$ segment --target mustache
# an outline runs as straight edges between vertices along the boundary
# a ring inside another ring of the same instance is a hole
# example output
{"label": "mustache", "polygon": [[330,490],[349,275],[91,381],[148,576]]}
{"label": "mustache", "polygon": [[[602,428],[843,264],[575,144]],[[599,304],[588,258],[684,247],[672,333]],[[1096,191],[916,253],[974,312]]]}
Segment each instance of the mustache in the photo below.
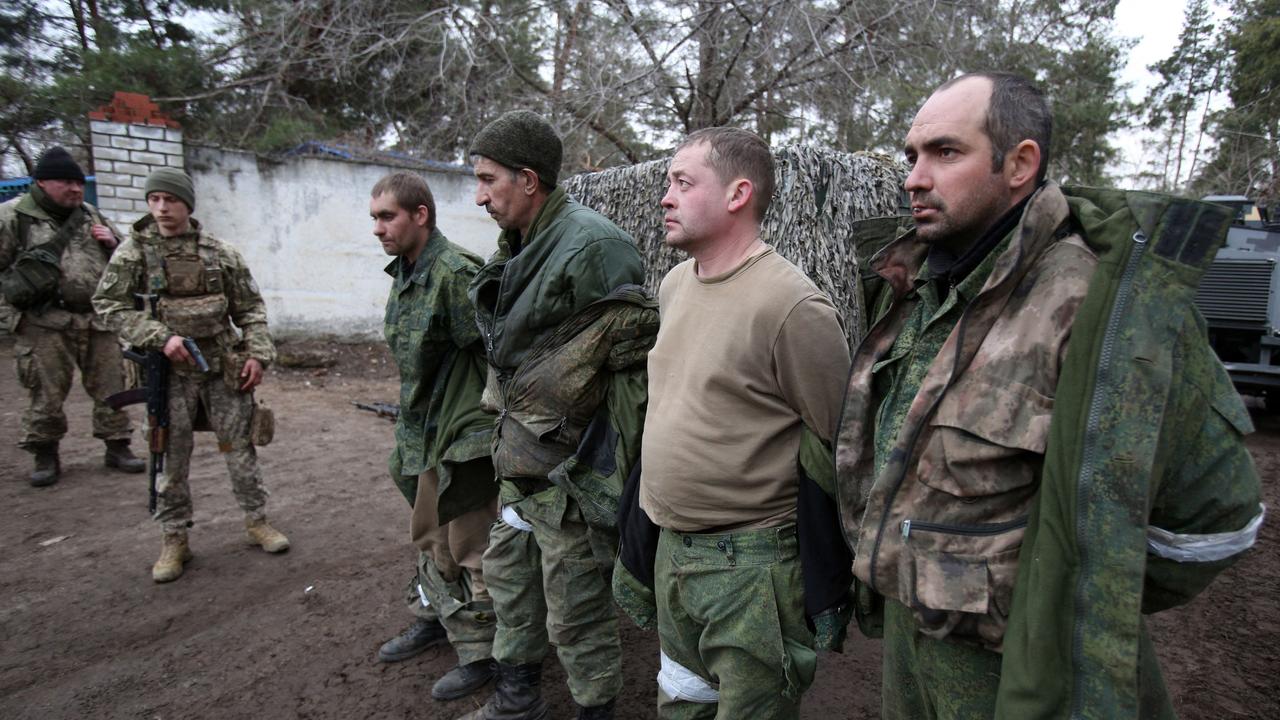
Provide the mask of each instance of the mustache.
{"label": "mustache", "polygon": [[929,192],[913,193],[910,199],[912,207],[918,207],[938,210],[939,211],[945,211],[947,207],[945,202],[939,197]]}

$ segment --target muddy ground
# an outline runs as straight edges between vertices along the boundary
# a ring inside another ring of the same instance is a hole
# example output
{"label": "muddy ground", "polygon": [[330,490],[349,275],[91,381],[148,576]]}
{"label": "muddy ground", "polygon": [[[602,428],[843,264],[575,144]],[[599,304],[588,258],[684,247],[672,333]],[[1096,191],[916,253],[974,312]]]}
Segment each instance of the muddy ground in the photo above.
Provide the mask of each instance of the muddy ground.
{"label": "muddy ground", "polygon": [[[392,665],[375,662],[375,649],[409,622],[400,598],[414,555],[407,537],[407,505],[385,476],[385,458],[393,443],[390,422],[351,407],[351,400],[396,402],[395,371],[378,345],[306,346],[332,353],[338,363],[328,368],[273,368],[259,394],[277,411],[278,438],[259,452],[271,496],[271,520],[291,538],[294,547],[284,556],[270,556],[243,543],[240,515],[212,437],[200,435],[190,475],[197,520],[191,534],[195,558],[180,581],[156,586],[148,575],[159,549],[159,532],[146,514],[146,478],[102,469],[102,445],[89,436],[89,400],[78,387],[67,404],[71,431],[63,446],[63,478],[50,489],[28,487],[29,456],[15,448],[19,414],[26,401],[11,370],[11,342],[0,337],[0,662],[0,718],[210,718],[452,718],[475,706],[489,691],[453,703],[433,703],[428,693],[432,681],[455,664],[449,649],[434,649],[412,660]],[[1159,615],[1152,621],[1166,675],[1182,719],[1280,718],[1280,519],[1265,524],[1259,547],[1189,606]],[[843,655],[825,655],[803,709],[807,718],[875,718],[879,704],[878,645],[855,635]],[[658,653],[656,638],[622,621],[626,683],[619,718],[652,718]],[[1270,508],[1280,507],[1280,422],[1256,417],[1263,429],[1250,440]],[[562,674],[554,657],[547,659],[545,683],[554,718],[573,717]]]}

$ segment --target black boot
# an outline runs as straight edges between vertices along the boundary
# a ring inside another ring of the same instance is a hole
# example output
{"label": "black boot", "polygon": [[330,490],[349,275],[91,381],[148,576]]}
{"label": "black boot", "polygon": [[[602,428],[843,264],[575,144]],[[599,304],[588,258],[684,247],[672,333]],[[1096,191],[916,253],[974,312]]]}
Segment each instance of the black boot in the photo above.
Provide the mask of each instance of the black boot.
{"label": "black boot", "polygon": [[446,632],[443,626],[437,621],[428,621],[421,619],[415,619],[414,623],[395,637],[383,644],[378,651],[378,659],[382,662],[399,662],[413,657],[417,655],[446,638]]}
{"label": "black boot", "polygon": [[537,663],[524,665],[511,665],[499,662],[497,666],[498,679],[494,694],[485,706],[460,718],[459,720],[545,720],[548,716],[548,709],[540,694],[541,665]]}
{"label": "black boot", "polygon": [[616,698],[601,705],[587,707],[579,706],[577,720],[613,720]]}
{"label": "black boot", "polygon": [[127,473],[140,473],[146,471],[146,462],[133,454],[130,448],[130,443],[128,439],[106,440],[106,451],[104,457],[104,465],[109,468],[115,468]]}
{"label": "black boot", "polygon": [[470,694],[482,687],[494,677],[496,670],[494,662],[491,658],[466,664],[460,664],[441,677],[432,687],[431,694],[434,699],[441,701],[458,699]]}
{"label": "black boot", "polygon": [[28,449],[35,455],[35,467],[29,478],[30,485],[34,487],[44,487],[56,483],[60,474],[60,462],[58,452],[58,443],[43,443],[31,445]]}

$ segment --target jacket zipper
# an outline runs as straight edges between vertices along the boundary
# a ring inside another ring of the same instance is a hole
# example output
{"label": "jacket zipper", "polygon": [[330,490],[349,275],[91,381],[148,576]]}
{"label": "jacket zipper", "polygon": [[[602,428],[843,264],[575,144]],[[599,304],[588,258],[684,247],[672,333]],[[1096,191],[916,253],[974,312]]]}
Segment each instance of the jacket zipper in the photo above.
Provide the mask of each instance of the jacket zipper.
{"label": "jacket zipper", "polygon": [[1134,244],[1119,281],[1101,346],[1095,377],[1095,386],[1088,411],[1080,469],[1077,477],[1076,538],[1081,567],[1076,585],[1073,636],[1073,682],[1071,708],[1071,717],[1079,718],[1082,703],[1080,659],[1083,655],[1083,606],[1079,601],[1092,561],[1087,551],[1087,531],[1081,510],[1090,494],[1092,476],[1096,468],[1101,437],[1099,432],[1104,398],[1103,389],[1110,374],[1120,323],[1127,313],[1134,277],[1148,244],[1148,237],[1140,230],[1131,237]]}
{"label": "jacket zipper", "polygon": [[998,535],[1017,529],[1027,527],[1028,519],[1024,517],[1019,519],[1000,523],[965,525],[957,525],[943,524],[906,519],[901,522],[901,532],[903,538],[909,538],[912,531],[919,531],[976,537]]}

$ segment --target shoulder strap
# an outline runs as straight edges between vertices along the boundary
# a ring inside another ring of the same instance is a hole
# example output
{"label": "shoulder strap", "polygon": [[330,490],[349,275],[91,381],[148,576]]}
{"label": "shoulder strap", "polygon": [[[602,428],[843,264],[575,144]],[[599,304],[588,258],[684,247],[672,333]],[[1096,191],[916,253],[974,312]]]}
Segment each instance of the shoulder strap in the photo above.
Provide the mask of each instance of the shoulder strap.
{"label": "shoulder strap", "polygon": [[24,212],[17,212],[16,214],[18,233],[19,248],[25,249],[29,243],[30,230],[32,218]]}
{"label": "shoulder strap", "polygon": [[156,294],[167,290],[167,282],[164,270],[164,262],[155,244],[150,242],[138,242],[143,254],[147,277],[147,285],[149,293]]}

